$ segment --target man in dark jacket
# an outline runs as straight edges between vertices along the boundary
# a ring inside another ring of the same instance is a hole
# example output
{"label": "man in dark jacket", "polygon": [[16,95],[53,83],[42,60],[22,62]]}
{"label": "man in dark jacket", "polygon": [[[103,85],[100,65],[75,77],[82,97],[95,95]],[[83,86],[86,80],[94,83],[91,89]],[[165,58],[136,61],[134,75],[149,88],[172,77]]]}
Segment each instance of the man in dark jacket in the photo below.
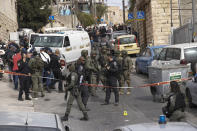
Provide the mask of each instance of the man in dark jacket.
{"label": "man in dark jacket", "polygon": [[116,88],[117,86],[117,76],[119,69],[118,70],[118,65],[116,61],[113,57],[112,54],[108,54],[109,63],[106,68],[107,70],[107,85],[108,87],[106,89],[106,94],[105,103],[102,105],[108,105],[109,103],[110,98],[112,90],[114,92],[115,98],[115,104],[113,105],[118,106],[119,101],[119,97],[118,88]]}
{"label": "man in dark jacket", "polygon": [[[23,90],[25,93],[25,99],[27,100],[31,100],[31,98],[29,96],[30,77],[28,76],[21,76],[23,75],[19,76],[20,86],[18,99],[19,101],[23,101],[22,94],[23,96]],[[27,54],[27,52],[23,52],[21,53],[22,57],[22,58],[19,62],[18,60],[18,65],[19,69],[18,72],[26,75],[30,75],[31,70],[28,65]]]}
{"label": "man in dark jacket", "polygon": [[60,57],[58,56],[59,52],[59,50],[54,51],[56,52],[56,54],[52,54],[50,55],[51,59],[51,68],[53,72],[54,78],[54,79],[51,83],[51,87],[54,87],[57,81],[58,83],[59,81],[58,90],[59,88],[59,93],[62,93],[63,92],[62,77],[61,66],[60,61]]}

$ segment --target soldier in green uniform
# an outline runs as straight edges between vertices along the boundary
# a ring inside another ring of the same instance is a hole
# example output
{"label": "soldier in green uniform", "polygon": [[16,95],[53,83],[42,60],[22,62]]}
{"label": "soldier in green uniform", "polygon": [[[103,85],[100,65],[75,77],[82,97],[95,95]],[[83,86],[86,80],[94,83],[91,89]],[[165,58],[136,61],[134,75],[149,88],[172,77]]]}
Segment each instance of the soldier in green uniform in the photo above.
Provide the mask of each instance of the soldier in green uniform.
{"label": "soldier in green uniform", "polygon": [[106,46],[103,46],[101,51],[100,56],[98,60],[101,67],[101,70],[99,74],[99,82],[100,80],[105,87],[106,85],[106,80],[107,82],[106,74],[107,70],[106,69],[107,64],[108,66],[108,61],[107,50]]}
{"label": "soldier in green uniform", "polygon": [[[131,88],[131,83],[130,76],[133,64],[131,59],[130,58],[127,53],[127,51],[123,50],[122,52],[123,62],[122,60],[122,65],[123,77],[121,79],[121,86],[124,86],[125,84],[125,80],[126,82],[129,88],[130,86]],[[128,88],[127,91],[128,96],[131,92],[131,89]],[[123,94],[124,92],[124,90],[122,89],[120,89],[120,94]]]}
{"label": "soldier in green uniform", "polygon": [[[115,59],[118,65],[118,68],[119,72],[118,70],[119,73],[117,77],[118,77],[118,82],[120,87],[122,87],[124,85],[121,80],[123,79],[123,74],[122,65],[123,59],[121,55],[121,52],[118,50],[116,50],[114,51]],[[120,93],[121,93],[121,92],[120,91]]]}
{"label": "soldier in green uniform", "polygon": [[70,82],[68,82],[68,86],[64,89],[67,91],[70,91],[70,95],[68,99],[67,106],[65,114],[62,118],[63,121],[67,121],[72,107],[73,101],[76,99],[78,105],[80,110],[83,112],[84,117],[83,117],[79,120],[83,120],[87,121],[88,120],[88,116],[86,111],[85,108],[84,104],[82,102],[81,95],[79,89],[79,84],[78,84],[79,82],[77,73],[75,71],[75,67],[73,63],[69,68],[70,74],[69,78],[70,77],[69,81],[70,79]]}
{"label": "soldier in green uniform", "polygon": [[42,83],[42,78],[41,78],[44,66],[44,63],[40,57],[35,50],[33,53],[33,57],[34,58],[30,59],[29,64],[30,69],[32,70],[31,74],[32,74],[33,92],[33,96],[31,97],[36,98],[38,97],[38,92],[41,91],[41,97],[44,97],[45,96]]}
{"label": "soldier in green uniform", "polygon": [[[92,51],[91,54],[91,58],[88,58],[86,61],[85,66],[85,70],[86,68],[89,73],[90,71],[90,83],[93,84],[97,84],[98,82],[97,83],[98,79],[98,74],[100,70],[100,67],[98,62],[96,58],[97,54],[96,51]],[[90,87],[90,92],[92,96],[96,96],[96,87]]]}
{"label": "soldier in green uniform", "polygon": [[185,102],[185,97],[183,93],[181,93],[180,88],[177,82],[175,81],[171,81],[170,83],[171,91],[167,100],[168,101],[166,106],[162,108],[162,110],[164,114],[164,116],[165,114],[167,118],[168,117],[170,121],[185,121],[185,111],[184,113],[186,105]]}

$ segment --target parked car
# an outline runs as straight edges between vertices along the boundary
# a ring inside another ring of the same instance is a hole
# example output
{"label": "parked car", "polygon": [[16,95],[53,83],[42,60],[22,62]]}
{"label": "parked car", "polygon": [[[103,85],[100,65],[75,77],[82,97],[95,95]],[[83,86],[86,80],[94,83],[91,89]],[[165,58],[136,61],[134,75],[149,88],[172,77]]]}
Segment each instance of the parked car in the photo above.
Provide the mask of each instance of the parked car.
{"label": "parked car", "polygon": [[186,64],[190,66],[189,71],[190,76],[192,75],[194,70],[194,66],[197,61],[197,43],[186,43],[184,44],[180,44],[167,46],[163,48],[157,59],[153,60],[151,65],[153,66],[155,65],[159,66],[157,65],[174,64]]}
{"label": "parked car", "polygon": [[45,113],[33,112],[0,112],[0,131],[69,131],[69,127],[67,126],[63,127],[62,123],[58,115],[54,114]]}
{"label": "parked car", "polygon": [[194,126],[188,123],[184,122],[169,122],[166,124],[150,123],[138,124],[130,125],[121,127],[113,130],[114,131],[197,131],[197,128]]}
{"label": "parked car", "polygon": [[190,80],[186,82],[186,85],[185,94],[188,100],[189,107],[194,107],[192,106],[197,105],[197,87],[196,89],[197,85],[197,80],[193,79],[195,80]]}
{"label": "parked car", "polygon": [[140,48],[138,44],[138,42],[135,35],[120,35],[122,36],[118,36],[116,39],[115,44],[115,49],[120,51],[125,50],[127,51],[129,55],[132,54],[138,54],[140,52]]}
{"label": "parked car", "polygon": [[167,45],[162,45],[158,46],[148,46],[145,50],[140,56],[136,58],[135,69],[136,69],[136,73],[143,73],[148,74],[148,66],[150,66],[153,60],[157,57],[158,57],[159,53],[161,52],[162,48],[166,46]]}

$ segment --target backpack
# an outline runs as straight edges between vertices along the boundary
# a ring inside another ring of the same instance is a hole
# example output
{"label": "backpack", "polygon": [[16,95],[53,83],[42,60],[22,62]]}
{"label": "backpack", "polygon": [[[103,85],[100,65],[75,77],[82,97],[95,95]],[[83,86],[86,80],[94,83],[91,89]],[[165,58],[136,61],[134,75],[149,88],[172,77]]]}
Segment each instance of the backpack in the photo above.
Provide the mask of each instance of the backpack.
{"label": "backpack", "polygon": [[184,110],[184,109],[186,106],[185,101],[185,97],[183,93],[180,93],[176,94],[176,96],[175,106],[174,110],[181,109],[182,109],[183,112]]}

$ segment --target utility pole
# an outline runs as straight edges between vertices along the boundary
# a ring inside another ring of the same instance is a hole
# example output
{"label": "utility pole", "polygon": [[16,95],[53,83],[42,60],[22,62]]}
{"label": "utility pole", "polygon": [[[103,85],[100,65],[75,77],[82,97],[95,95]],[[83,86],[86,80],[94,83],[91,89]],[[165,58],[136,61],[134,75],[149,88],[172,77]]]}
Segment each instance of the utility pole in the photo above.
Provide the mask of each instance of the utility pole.
{"label": "utility pole", "polygon": [[[51,28],[53,28],[53,20],[49,20],[51,21]],[[53,9],[53,7],[52,0],[51,1],[51,9]]]}
{"label": "utility pole", "polygon": [[122,0],[123,12],[123,22],[125,25],[125,0]]}
{"label": "utility pole", "polygon": [[195,27],[196,13],[196,6],[195,8],[196,4],[196,1],[194,0],[192,0],[192,42],[194,42],[194,38],[196,34],[195,31]]}
{"label": "utility pole", "polygon": [[73,8],[73,0],[71,0],[71,24],[73,29],[73,11],[74,13]]}
{"label": "utility pole", "polygon": [[173,23],[172,16],[173,16],[172,11],[173,10],[172,7],[172,0],[170,0],[170,4],[171,12],[171,29],[173,27]]}

